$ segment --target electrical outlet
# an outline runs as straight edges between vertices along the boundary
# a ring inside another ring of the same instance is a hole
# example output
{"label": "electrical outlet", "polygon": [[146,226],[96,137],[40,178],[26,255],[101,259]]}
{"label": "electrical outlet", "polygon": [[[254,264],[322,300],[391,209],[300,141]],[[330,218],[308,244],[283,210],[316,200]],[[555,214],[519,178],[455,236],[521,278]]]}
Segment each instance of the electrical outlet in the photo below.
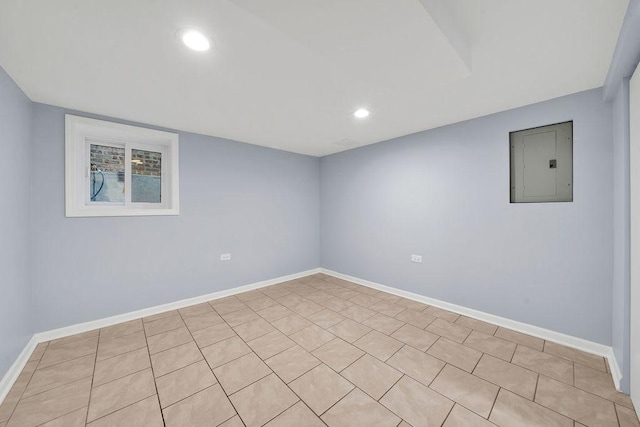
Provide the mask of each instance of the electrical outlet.
{"label": "electrical outlet", "polygon": [[413,254],[412,256],[411,254],[411,261],[415,263],[422,263],[422,256]]}
{"label": "electrical outlet", "polygon": [[221,254],[220,256],[220,260],[223,261],[230,261],[231,259],[231,254]]}

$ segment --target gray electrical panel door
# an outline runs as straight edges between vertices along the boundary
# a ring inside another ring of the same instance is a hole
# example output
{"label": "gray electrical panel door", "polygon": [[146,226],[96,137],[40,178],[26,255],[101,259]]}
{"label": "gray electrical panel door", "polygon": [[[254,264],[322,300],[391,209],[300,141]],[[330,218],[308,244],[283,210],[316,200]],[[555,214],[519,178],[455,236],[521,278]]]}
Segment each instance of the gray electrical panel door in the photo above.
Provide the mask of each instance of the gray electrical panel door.
{"label": "gray electrical panel door", "polygon": [[532,202],[569,202],[573,200],[572,136],[573,122],[568,122],[510,133],[511,173],[511,203]]}

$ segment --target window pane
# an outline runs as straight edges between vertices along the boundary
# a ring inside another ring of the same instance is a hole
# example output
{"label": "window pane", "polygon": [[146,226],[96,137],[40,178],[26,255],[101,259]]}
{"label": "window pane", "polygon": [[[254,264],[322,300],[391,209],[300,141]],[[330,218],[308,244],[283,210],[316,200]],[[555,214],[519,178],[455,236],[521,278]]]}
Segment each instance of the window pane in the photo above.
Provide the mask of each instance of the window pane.
{"label": "window pane", "polygon": [[132,149],[132,178],[131,201],[139,203],[161,203],[161,153],[149,151]]}
{"label": "window pane", "polygon": [[90,156],[91,170],[89,178],[89,190],[90,200],[96,202],[111,202],[124,203],[124,182],[125,160],[125,148],[90,144]]}

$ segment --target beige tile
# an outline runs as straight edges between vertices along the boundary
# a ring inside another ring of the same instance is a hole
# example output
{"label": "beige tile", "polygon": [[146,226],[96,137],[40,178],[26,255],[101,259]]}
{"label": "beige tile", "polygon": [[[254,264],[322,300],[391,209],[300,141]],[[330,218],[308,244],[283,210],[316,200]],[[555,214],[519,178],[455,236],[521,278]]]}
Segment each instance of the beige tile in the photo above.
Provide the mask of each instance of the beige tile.
{"label": "beige tile", "polygon": [[35,360],[27,362],[3,401],[0,405],[0,422],[8,420],[17,405],[19,400],[27,386],[40,360],[36,359]]}
{"label": "beige tile", "polygon": [[193,341],[155,354],[151,356],[154,376],[157,378],[184,367],[192,364],[203,359],[202,355],[196,344]]}
{"label": "beige tile", "polygon": [[245,427],[244,423],[243,423],[238,415],[235,415],[235,416],[231,418],[223,423],[218,426],[220,427]]}
{"label": "beige tile", "polygon": [[635,411],[632,409],[618,405],[615,405],[619,421],[620,427],[640,427],[640,423],[637,416]]}
{"label": "beige tile", "polygon": [[191,334],[186,327],[149,337],[147,341],[150,355],[161,351],[193,341],[192,335]]}
{"label": "beige tile", "polygon": [[422,329],[426,328],[430,324],[436,319],[436,317],[419,311],[407,308],[405,310],[397,314],[395,318],[415,326]]}
{"label": "beige tile", "polygon": [[226,314],[222,314],[222,316],[225,321],[229,326],[234,327],[248,322],[252,320],[258,319],[261,317],[252,310],[248,308],[233,312]]}
{"label": "beige tile", "polygon": [[147,342],[144,332],[137,332],[127,335],[110,339],[100,340],[99,347],[98,345],[97,359],[99,361],[135,350],[147,347]]}
{"label": "beige tile", "polygon": [[425,386],[406,376],[404,376],[379,402],[385,406],[404,420],[414,426],[440,426],[446,418],[454,404],[453,402]]}
{"label": "beige tile", "polygon": [[191,332],[194,332],[212,326],[225,322],[224,321],[221,316],[220,316],[215,312],[211,312],[201,315],[187,318],[184,320],[187,327]]}
{"label": "beige tile", "polygon": [[544,340],[508,329],[499,327],[494,336],[531,348],[535,350],[542,351],[544,346]]}
{"label": "beige tile", "polygon": [[259,311],[279,304],[271,298],[266,296],[262,296],[262,297],[245,302],[251,309],[255,311]]}
{"label": "beige tile", "polygon": [[558,356],[566,359],[606,373],[607,371],[604,357],[592,354],[572,348],[551,342],[546,341],[544,347],[544,352]]}
{"label": "beige tile", "polygon": [[511,360],[516,348],[516,344],[512,342],[476,331],[473,331],[464,342],[464,345],[494,356],[508,362]]}
{"label": "beige tile", "polygon": [[534,372],[485,354],[482,357],[473,372],[473,374],[490,382],[528,399],[533,400],[538,378],[538,374]]}
{"label": "beige tile", "polygon": [[261,426],[283,412],[297,402],[298,398],[274,373],[232,395],[231,400],[241,418],[247,427]]}
{"label": "beige tile", "polygon": [[498,328],[497,326],[486,322],[464,316],[460,316],[455,322],[456,324],[468,327],[479,332],[490,335],[494,335]]}
{"label": "beige tile", "polygon": [[322,417],[323,421],[330,427],[348,427],[352,426],[387,427],[396,427],[401,419],[359,389],[355,389],[327,411]]}
{"label": "beige tile", "polygon": [[251,349],[245,344],[243,340],[236,336],[234,336],[203,348],[201,350],[210,367],[213,369],[247,354],[251,353]]}
{"label": "beige tile", "polygon": [[257,312],[261,317],[270,322],[273,322],[288,316],[294,314],[291,310],[281,305],[277,305],[261,310]]}
{"label": "beige tile", "polygon": [[290,335],[302,329],[312,325],[312,323],[304,318],[297,314],[292,314],[287,316],[273,322],[272,323],[276,328],[286,335]]}
{"label": "beige tile", "polygon": [[387,300],[383,300],[369,307],[369,309],[374,310],[381,314],[392,317],[403,311],[406,307],[399,305],[395,304],[391,301]]}
{"label": "beige tile", "polygon": [[236,413],[228,398],[223,391],[219,384],[217,384],[163,409],[165,423],[167,427],[202,426],[216,426],[233,417]]}
{"label": "beige tile", "polygon": [[256,319],[248,322],[233,328],[235,331],[243,340],[248,341],[260,337],[276,330],[271,324],[262,318],[259,317]]}
{"label": "beige tile", "polygon": [[326,300],[330,298],[331,298],[331,294],[321,291],[317,291],[306,295],[307,299],[318,303]]}
{"label": "beige tile", "polygon": [[226,339],[236,336],[236,334],[231,327],[225,323],[221,323],[192,333],[193,337],[200,348],[206,347]]}
{"label": "beige tile", "polygon": [[566,383],[572,385],[573,383],[573,363],[561,358],[545,353],[530,349],[531,348],[519,345],[518,346],[512,360],[512,363]]}
{"label": "beige tile", "polygon": [[473,412],[457,404],[456,404],[447,418],[442,427],[491,427],[495,425]]}
{"label": "beige tile", "polygon": [[93,388],[89,405],[88,418],[88,423],[139,401],[156,394],[156,389],[151,369],[147,369]]}
{"label": "beige tile", "polygon": [[611,374],[606,373],[580,364],[574,364],[574,373],[575,387],[590,392],[606,399],[632,409],[633,405],[629,396],[623,393],[618,392],[615,388]]}
{"label": "beige tile", "polygon": [[423,330],[415,326],[409,324],[405,324],[390,336],[398,340],[414,347],[422,351],[426,351],[438,340],[439,336]]}
{"label": "beige tile", "polygon": [[362,357],[341,372],[341,375],[377,401],[402,377],[402,373],[373,357],[367,354]]}
{"label": "beige tile", "polygon": [[81,340],[64,343],[54,346],[48,346],[37,367],[40,369],[91,354],[95,354],[96,352],[98,341],[98,335]]}
{"label": "beige tile", "polygon": [[447,365],[440,373],[431,384],[430,388],[473,411],[485,418],[489,416],[491,409],[499,391],[499,387],[451,365]]}
{"label": "beige tile", "polygon": [[142,319],[144,323],[149,322],[150,322],[163,318],[173,316],[177,314],[179,314],[177,310],[169,310],[171,311],[167,311],[156,314],[151,316],[145,317]]}
{"label": "beige tile", "polygon": [[88,406],[91,383],[91,378],[85,378],[61,387],[38,394],[28,398],[20,400],[7,424],[7,427],[27,427],[39,425],[80,409]]}
{"label": "beige tile", "polygon": [[365,354],[363,351],[339,338],[336,338],[313,352],[313,354],[317,357],[324,363],[333,369],[339,372]]}
{"label": "beige tile", "polygon": [[387,315],[378,313],[362,322],[365,325],[385,334],[390,335],[392,334],[405,324],[405,323],[401,321]]}
{"label": "beige tile", "polygon": [[288,338],[287,336],[276,330],[256,339],[252,340],[247,343],[251,348],[261,359],[265,360],[275,355],[296,345],[295,342]]}
{"label": "beige tile", "polygon": [[202,360],[158,378],[156,380],[157,389],[160,401],[161,407],[165,408],[179,401],[211,386],[217,383],[217,381],[206,362]]}
{"label": "beige tile", "polygon": [[265,425],[265,427],[325,427],[325,424],[301,401],[298,402]]}
{"label": "beige tile", "polygon": [[98,329],[93,330],[77,334],[75,334],[64,337],[50,341],[47,348],[54,348],[62,344],[69,344],[86,340],[86,339],[99,337],[100,330]]}
{"label": "beige tile", "polygon": [[385,361],[401,348],[404,344],[397,340],[375,330],[370,332],[361,338],[354,342],[355,346],[381,360]]}
{"label": "beige tile", "polygon": [[329,309],[325,309],[307,318],[319,326],[326,329],[340,322],[345,319],[345,317]]}
{"label": "beige tile", "polygon": [[302,297],[298,295],[293,294],[289,294],[282,297],[276,298],[276,301],[280,304],[288,308],[292,309],[297,305],[305,301],[306,300]]}
{"label": "beige tile", "polygon": [[446,364],[440,360],[414,348],[409,346],[405,346],[392,356],[386,363],[394,368],[427,386],[428,386],[439,373]]}
{"label": "beige tile", "polygon": [[320,364],[321,362],[312,355],[299,346],[296,345],[266,360],[267,365],[284,381],[288,383],[292,381]]}
{"label": "beige tile", "polygon": [[260,290],[252,290],[235,295],[238,299],[246,303],[248,301],[249,301],[261,298],[265,296]]}
{"label": "beige tile", "polygon": [[346,319],[341,322],[334,325],[326,329],[330,332],[348,342],[352,343],[371,331],[371,328],[363,325],[350,319]]}
{"label": "beige tile", "polygon": [[334,311],[338,312],[343,310],[355,304],[344,299],[336,297],[331,298],[326,300],[321,303],[323,306]]}
{"label": "beige tile", "polygon": [[613,403],[596,396],[573,387],[559,381],[548,378],[540,375],[536,393],[535,402],[586,425],[591,427],[596,426],[615,426],[617,422],[617,418],[615,408]]}
{"label": "beige tile", "polygon": [[210,304],[221,316],[237,311],[243,310],[248,308],[248,306],[239,300],[234,297],[231,299],[227,299],[223,302],[211,301]]}
{"label": "beige tile", "polygon": [[464,370],[468,372],[472,372],[483,353],[454,342],[445,338],[441,338],[430,347],[427,353],[441,360]]}
{"label": "beige tile", "polygon": [[357,322],[361,323],[367,319],[375,315],[377,313],[374,311],[366,308],[357,304],[352,306],[341,311],[340,314]]}
{"label": "beige tile", "polygon": [[151,367],[148,351],[145,347],[120,355],[111,358],[102,360],[96,362],[93,383],[93,387],[124,377]]}
{"label": "beige tile", "polygon": [[148,337],[180,328],[185,326],[185,325],[180,315],[176,315],[163,318],[150,322],[144,323],[144,328],[146,336]]}
{"label": "beige tile", "polygon": [[354,388],[354,386],[325,365],[320,365],[293,381],[289,385],[292,390],[319,416]]}
{"label": "beige tile", "polygon": [[502,389],[499,393],[490,416],[489,420],[501,427],[573,427],[573,421],[549,409],[521,397],[506,390]]}
{"label": "beige tile", "polygon": [[29,359],[29,361],[38,361],[41,359],[44,354],[49,343],[47,342],[42,342],[44,343],[39,343],[34,350]]}
{"label": "beige tile", "polygon": [[382,300],[373,296],[364,294],[361,294],[356,296],[349,298],[349,301],[357,304],[364,307],[370,307],[376,304],[381,302]]}
{"label": "beige tile", "polygon": [[134,333],[143,331],[143,324],[142,319],[137,319],[130,321],[126,322],[117,324],[109,327],[104,328],[100,330],[100,340],[109,339],[131,334]]}
{"label": "beige tile", "polygon": [[25,398],[87,377],[92,377],[94,368],[95,355],[91,354],[90,355],[81,357],[46,368],[36,370],[21,398]]}
{"label": "beige tile", "polygon": [[292,307],[291,310],[304,317],[307,317],[312,315],[323,310],[324,307],[312,301],[307,300],[303,302]]}
{"label": "beige tile", "polygon": [[380,291],[376,293],[371,295],[375,296],[380,299],[387,301],[395,302],[400,300],[401,298],[400,297],[386,292]]}
{"label": "beige tile", "polygon": [[[447,321],[454,323],[461,317],[459,314],[443,309],[434,306],[430,306],[423,310],[423,313],[428,314]],[[463,324],[459,326],[464,326]]]}
{"label": "beige tile", "polygon": [[442,336],[451,340],[459,343],[463,343],[470,333],[471,333],[472,329],[459,325],[450,322],[440,318],[436,318],[426,329],[426,330],[435,334]]}
{"label": "beige tile", "polygon": [[428,307],[426,304],[416,301],[404,298],[400,298],[400,299],[395,302],[395,303],[411,309],[414,310],[418,311],[422,311]]}
{"label": "beige tile", "polygon": [[[88,427],[107,427],[130,426],[159,427],[164,427],[164,423],[157,396],[154,395],[124,408],[88,424]],[[84,426],[84,420],[82,426]]]}
{"label": "beige tile", "polygon": [[40,427],[85,427],[86,423],[86,417],[88,408],[85,407],[48,422],[40,425]]}
{"label": "beige tile", "polygon": [[206,303],[202,303],[183,308],[178,310],[183,319],[187,320],[186,319],[202,315],[209,313],[213,313],[214,311],[210,304]]}
{"label": "beige tile", "polygon": [[336,337],[334,335],[316,325],[312,325],[310,326],[290,335],[290,338],[307,351],[313,351]]}
{"label": "beige tile", "polygon": [[268,366],[253,353],[250,353],[225,364],[214,369],[214,373],[220,383],[227,394],[230,395],[241,389],[270,374],[271,370]]}

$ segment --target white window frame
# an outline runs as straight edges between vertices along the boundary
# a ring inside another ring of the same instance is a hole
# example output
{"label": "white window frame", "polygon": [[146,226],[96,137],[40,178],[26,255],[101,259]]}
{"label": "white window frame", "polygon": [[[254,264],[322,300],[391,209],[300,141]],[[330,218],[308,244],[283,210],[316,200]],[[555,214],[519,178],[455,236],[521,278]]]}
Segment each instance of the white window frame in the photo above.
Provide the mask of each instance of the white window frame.
{"label": "white window frame", "polygon": [[[178,134],[66,114],[65,119],[66,132],[65,143],[65,183],[66,217],[133,216],[162,215],[179,215],[179,173],[178,150],[179,138]],[[125,148],[125,199],[123,203],[113,202],[99,202],[91,201],[89,191],[90,167],[90,144]],[[134,149],[157,152],[161,153],[161,203],[135,203],[131,201],[131,151]]]}

